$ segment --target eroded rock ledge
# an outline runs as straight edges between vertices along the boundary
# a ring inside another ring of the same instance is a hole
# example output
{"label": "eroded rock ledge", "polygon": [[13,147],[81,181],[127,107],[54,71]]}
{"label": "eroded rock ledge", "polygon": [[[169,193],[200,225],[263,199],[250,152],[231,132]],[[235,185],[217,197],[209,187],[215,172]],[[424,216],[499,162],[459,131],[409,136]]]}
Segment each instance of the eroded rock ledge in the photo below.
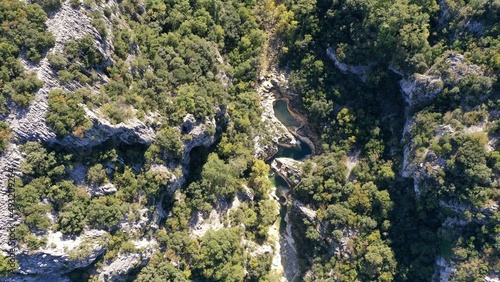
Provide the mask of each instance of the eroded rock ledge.
{"label": "eroded rock ledge", "polygon": [[293,159],[287,158],[276,158],[271,164],[271,168],[281,177],[286,181],[288,185],[292,188],[299,184],[301,179],[300,175],[301,173],[302,162]]}
{"label": "eroded rock ledge", "polygon": [[[288,81],[285,74],[274,71],[269,74],[261,76],[259,84],[256,90],[260,97],[260,103],[263,110],[262,117],[262,121],[268,131],[265,134],[257,135],[254,140],[256,153],[254,157],[268,159],[278,152],[278,146],[287,147],[299,147],[299,140],[309,145],[313,155],[320,152],[321,146],[320,138],[316,135],[312,126],[310,126],[306,118],[295,110],[291,108],[292,101],[298,98],[298,95],[290,91],[288,87]],[[274,103],[279,100],[286,100],[289,113],[300,122],[300,126],[288,128],[277,119],[274,112]]]}
{"label": "eroded rock ledge", "polygon": [[273,73],[270,75],[261,77],[259,84],[256,90],[260,97],[260,104],[263,110],[261,117],[262,118],[262,122],[268,132],[256,136],[254,140],[255,148],[255,156],[259,158],[267,159],[276,154],[278,150],[278,146],[290,147],[299,146],[298,142],[294,135],[276,118],[274,111],[274,103],[280,98],[279,89],[282,88],[286,80],[284,76]]}

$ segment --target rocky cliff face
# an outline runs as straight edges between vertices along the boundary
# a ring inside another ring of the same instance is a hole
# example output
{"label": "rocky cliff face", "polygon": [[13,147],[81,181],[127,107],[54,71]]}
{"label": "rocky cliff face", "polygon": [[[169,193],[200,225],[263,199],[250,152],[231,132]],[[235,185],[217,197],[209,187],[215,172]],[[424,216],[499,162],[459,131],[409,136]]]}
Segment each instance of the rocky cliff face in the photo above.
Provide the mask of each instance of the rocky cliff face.
{"label": "rocky cliff face", "polygon": [[438,94],[442,92],[445,85],[457,85],[460,80],[469,75],[473,75],[482,76],[484,73],[479,66],[467,62],[462,54],[452,53],[448,53],[442,61],[437,63],[423,74],[416,74],[412,77],[407,79],[402,79],[400,82],[401,89],[406,102],[410,107],[433,100]]}
{"label": "rocky cliff face", "polygon": [[95,230],[90,230],[75,238],[70,238],[63,236],[60,232],[50,233],[47,237],[47,247],[39,250],[34,253],[24,250],[16,257],[20,266],[18,273],[26,275],[48,275],[63,274],[72,271],[73,269],[85,267],[94,261],[100,255],[105,251],[104,247],[105,241],[104,236],[106,232]]}
{"label": "rocky cliff face", "polygon": [[[409,108],[403,134],[404,150],[402,169],[400,173],[403,177],[412,178],[414,184],[413,189],[417,198],[419,198],[423,190],[427,189],[425,184],[426,180],[434,179],[444,171],[448,169],[448,162],[430,147],[423,150],[419,146],[415,136],[416,114],[410,116],[409,112],[416,107],[432,102],[446,87],[451,88],[459,84],[464,78],[469,76],[480,77],[484,76],[484,72],[479,66],[468,63],[462,54],[448,53],[425,73],[421,75],[417,74],[408,79],[400,80],[401,91]],[[483,214],[483,222],[477,224],[485,224],[488,217],[465,200],[452,202],[440,200],[439,205],[441,209],[450,211],[441,224],[442,230],[462,230],[476,221],[464,221],[463,213]],[[486,125],[488,118],[484,121],[471,125],[464,125],[455,120],[451,123],[439,124],[434,126],[431,139],[435,140],[445,135],[451,138],[458,135],[466,135],[479,132],[487,133]],[[448,258],[438,256],[435,261],[435,272],[433,279],[437,281],[449,281],[457,279],[457,272],[460,259],[455,256]],[[499,278],[494,274],[490,273],[484,280]],[[496,139],[489,136],[488,144],[496,144]],[[491,151],[491,145],[486,145],[486,151]]]}
{"label": "rocky cliff face", "polygon": [[[269,132],[264,135],[257,135],[254,140],[255,148],[255,157],[267,159],[276,153],[278,150],[277,146],[283,146],[287,147],[300,145],[294,135],[276,118],[273,107],[276,100],[283,98],[283,93],[287,88],[287,81],[283,74],[274,72],[269,75],[260,77],[259,85],[256,90],[260,97],[260,104],[263,110],[262,116],[262,121]],[[271,137],[271,142],[266,141],[266,137]]]}
{"label": "rocky cliff face", "polygon": [[[81,253],[81,257],[70,258],[70,252],[82,247],[85,240],[91,240],[97,242],[97,236],[102,236],[102,232],[89,230],[89,231],[74,239],[62,237],[60,233],[49,233],[47,247],[34,252],[22,249],[15,255],[20,267],[16,274],[6,280],[13,279],[17,281],[25,279],[35,279],[34,282],[40,277],[58,277],[74,269],[84,267],[90,264],[96,257],[104,252],[103,247],[98,244],[85,246],[86,250]],[[39,141],[50,142],[55,140],[55,133],[45,124],[45,118],[48,107],[48,92],[55,88],[61,88],[57,76],[50,66],[46,57],[36,65],[23,60],[26,70],[35,72],[39,78],[44,82],[44,86],[36,93],[34,100],[27,109],[21,110],[13,107],[10,114],[5,121],[9,124],[17,142],[22,143],[28,141]],[[98,33],[92,26],[88,17],[84,14],[82,9],[74,9],[70,7],[69,1],[64,1],[62,8],[57,11],[47,19],[46,25],[56,38],[56,43],[53,50],[61,50],[68,40],[81,38],[86,34],[91,34],[97,37]],[[22,157],[17,148],[16,144],[10,144],[5,153],[0,156],[0,188],[5,189],[6,179],[12,176],[5,172],[13,170],[18,176]],[[6,222],[10,224],[1,224],[0,243],[4,252],[9,249],[7,243],[9,226],[16,225],[9,217],[9,211],[0,211],[0,222]],[[2,189],[2,197],[0,197],[0,207],[7,207],[6,197],[6,191]],[[101,53],[106,54],[105,47],[97,40]],[[56,248],[49,248],[55,244]]]}
{"label": "rocky cliff face", "polygon": [[108,140],[113,139],[117,143],[124,143],[129,145],[134,144],[140,144],[149,145],[154,141],[155,133],[153,129],[145,124],[137,118],[133,118],[118,124],[112,124],[101,115],[97,109],[93,111],[84,106],[87,118],[92,121],[93,126],[90,130],[84,131],[84,138],[70,134],[60,141],[54,139],[50,140],[55,143],[59,143],[68,148],[73,148],[82,151],[86,151],[107,141]]}
{"label": "rocky cliff face", "polygon": [[[467,61],[463,54],[448,52],[435,62],[425,73],[409,76],[391,68],[388,69],[404,77],[399,82],[402,95],[407,105],[406,118],[401,144],[404,146],[403,161],[400,172],[401,177],[413,179],[413,188],[418,202],[423,191],[427,188],[426,181],[434,179],[448,169],[448,160],[444,158],[430,146],[422,147],[422,140],[418,140],[416,129],[420,121],[418,115],[420,109],[430,104],[446,90],[449,96],[451,92],[456,93],[460,91],[459,87],[467,88],[461,84],[464,80],[472,78],[476,80],[484,78],[487,86],[487,75],[482,68]],[[460,232],[474,224],[485,225],[493,211],[497,206],[495,202],[479,208],[475,208],[468,202],[464,200],[451,201],[439,200],[440,209],[448,211],[441,224],[442,230],[448,230],[452,232]],[[466,135],[476,133],[482,133],[489,138],[485,150],[491,153],[498,139],[487,134],[489,121],[495,120],[496,111],[484,113],[486,117],[470,124],[463,124],[456,119],[452,119],[446,116],[442,119],[447,121],[441,124],[432,125],[432,131],[429,143],[442,137],[451,138],[458,135]],[[461,262],[457,256],[446,257],[438,256],[435,260],[433,281],[456,281]],[[341,72],[358,75],[362,81],[366,82],[365,74],[369,70],[369,66],[360,67],[347,65],[339,61],[333,49],[329,48],[327,54]],[[463,96],[461,100],[474,99],[485,102],[488,95],[485,91],[472,98]],[[486,281],[499,279],[497,274],[491,272],[483,279]],[[473,32],[481,32],[481,27],[473,24],[466,27]],[[446,5],[443,5],[441,22],[446,19],[447,13]],[[464,220],[464,213],[480,215],[468,220]],[[473,108],[465,106],[465,111],[482,111],[477,107]],[[441,5],[445,4],[447,1],[441,1]]]}
{"label": "rocky cliff face", "polygon": [[[26,70],[35,72],[44,85],[36,94],[34,100],[27,109],[18,109],[11,106],[9,115],[5,120],[10,126],[14,137],[0,158],[0,250],[5,252],[9,250],[8,239],[10,226],[15,226],[19,223],[16,218],[11,218],[8,208],[7,180],[14,176],[20,176],[20,164],[23,158],[17,146],[28,141],[40,141],[49,144],[58,144],[79,152],[87,152],[109,140],[115,143],[150,145],[155,139],[155,129],[137,118],[133,118],[118,124],[113,124],[96,109],[90,109],[83,105],[87,117],[93,124],[92,128],[83,132],[84,138],[70,134],[61,140],[56,139],[56,134],[45,124],[45,118],[48,108],[48,94],[52,89],[59,88],[72,91],[82,87],[77,81],[67,85],[61,85],[58,77],[45,57],[36,65],[23,60]],[[99,230],[87,230],[79,236],[73,237],[64,236],[59,232],[50,232],[45,236],[47,240],[46,247],[34,251],[21,248],[16,255],[20,268],[13,274],[5,278],[1,281],[67,281],[64,275],[76,269],[87,267],[106,251],[107,232]],[[62,50],[67,41],[79,39],[88,34],[94,37],[97,49],[104,58],[104,67],[112,61],[112,37],[101,37],[92,24],[88,15],[97,7],[88,9],[82,5],[77,8],[72,8],[69,1],[63,1],[62,7],[49,15],[46,24],[56,39],[56,44],[50,52]],[[108,281],[122,281],[131,269],[146,263],[157,248],[155,240],[145,236],[133,242],[140,251],[133,253],[120,253],[116,259],[106,262],[98,271],[99,278]],[[174,165],[179,167],[186,174],[190,151],[197,146],[211,146],[215,140],[214,135],[220,124],[216,124],[216,120],[196,121],[193,116],[187,115],[181,129],[187,137],[183,144],[183,163]],[[142,234],[145,229],[156,230],[161,219],[167,216],[163,210],[160,203],[152,211],[142,210],[138,220],[134,221],[124,218],[119,227],[125,232],[132,234]],[[91,196],[113,194],[118,190],[112,183],[97,187],[91,187],[85,183],[86,167],[79,163],[70,173],[76,184],[86,187]],[[172,172],[174,168],[164,166],[150,168],[163,171],[169,175],[171,184],[169,189],[172,194],[185,180],[185,176],[175,176]],[[116,9],[119,4],[115,1],[108,1],[99,8],[111,7]],[[226,114],[219,111],[217,115],[222,121],[227,120]],[[101,83],[105,83],[108,79],[104,74],[99,73]],[[106,26],[110,35],[111,21],[106,18]],[[154,117],[145,116],[149,123],[154,125]],[[92,90],[98,92],[100,85],[95,85]]]}
{"label": "rocky cliff face", "polygon": [[287,158],[275,158],[271,164],[271,168],[287,182],[292,188],[296,186],[300,181],[302,179],[300,178],[302,162],[293,159]]}
{"label": "rocky cliff face", "polygon": [[[481,76],[485,73],[478,66],[467,63],[462,54],[449,53],[442,61],[437,63],[433,66],[423,75],[416,74],[413,78],[407,79],[401,79],[400,84],[402,93],[408,106],[411,108],[433,100],[436,96],[442,92],[445,84],[455,85],[466,76],[470,75]],[[401,173],[403,177],[412,177],[415,182],[415,190],[418,195],[418,183],[427,176],[431,175],[440,169],[445,168],[445,160],[439,158],[432,151],[427,150],[417,159],[415,158],[417,149],[415,145],[416,143],[411,129],[415,124],[415,120],[413,116],[407,116],[403,134],[403,140],[407,140],[404,150],[403,164]],[[480,131],[485,132],[485,123],[481,125],[473,125],[462,129],[450,124],[443,124],[436,127],[434,136],[442,136],[446,134],[453,135],[463,132],[467,134]],[[446,74],[446,78],[442,77]]]}

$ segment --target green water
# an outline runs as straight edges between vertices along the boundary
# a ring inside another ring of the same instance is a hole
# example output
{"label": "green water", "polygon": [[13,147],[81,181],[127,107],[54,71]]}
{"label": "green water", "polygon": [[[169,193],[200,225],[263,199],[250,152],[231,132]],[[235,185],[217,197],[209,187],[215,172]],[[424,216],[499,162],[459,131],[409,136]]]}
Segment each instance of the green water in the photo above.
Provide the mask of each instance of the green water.
{"label": "green water", "polygon": [[289,148],[280,146],[277,153],[272,157],[271,161],[276,158],[290,158],[301,161],[305,161],[308,155],[309,155],[313,152],[312,151],[308,144],[304,142],[300,142],[300,147],[295,147]]}
{"label": "green water", "polygon": [[[273,159],[283,157],[290,158],[301,161],[304,161],[308,155],[312,154],[312,151],[308,144],[304,142],[300,142],[300,147],[295,147],[289,148],[279,146],[277,154],[272,157],[268,162],[272,162]],[[280,100],[276,101],[273,107],[276,118],[287,127],[293,126],[297,127],[300,126],[299,121],[292,116],[288,110],[286,101]]]}
{"label": "green water", "polygon": [[280,100],[276,101],[273,107],[276,118],[282,122],[285,126],[289,127],[294,126],[292,127],[296,127],[300,126],[300,124],[298,120],[292,116],[288,110],[286,101]]}
{"label": "green water", "polygon": [[287,223],[286,224],[285,218],[287,211],[286,200],[284,196],[282,191],[288,189],[289,189],[289,187],[285,180],[278,175],[274,174],[270,176],[270,177],[272,184],[272,185],[276,187],[276,195],[278,196],[280,205],[280,212],[279,210],[280,222],[279,227],[280,233],[285,232]]}
{"label": "green water", "polygon": [[[275,174],[269,178],[273,186],[279,189],[288,189],[288,185],[285,180],[278,175],[276,174]],[[278,195],[278,192],[277,195],[279,197],[282,195]]]}
{"label": "green water", "polygon": [[[279,146],[278,151],[274,156],[267,160],[268,165],[276,158],[289,158],[301,161],[305,161],[308,156],[312,154],[312,149],[307,143],[298,141],[300,146],[291,148]],[[287,222],[286,224],[285,218],[287,211],[286,200],[283,194],[283,190],[287,190],[290,188],[284,179],[282,179],[279,175],[275,174],[269,176],[272,183],[276,188],[276,195],[279,197],[279,201],[281,205],[280,210],[280,232],[285,232]],[[299,121],[292,116],[288,110],[286,101],[280,100],[275,103],[273,107],[276,118],[287,127],[299,127],[300,125]]]}

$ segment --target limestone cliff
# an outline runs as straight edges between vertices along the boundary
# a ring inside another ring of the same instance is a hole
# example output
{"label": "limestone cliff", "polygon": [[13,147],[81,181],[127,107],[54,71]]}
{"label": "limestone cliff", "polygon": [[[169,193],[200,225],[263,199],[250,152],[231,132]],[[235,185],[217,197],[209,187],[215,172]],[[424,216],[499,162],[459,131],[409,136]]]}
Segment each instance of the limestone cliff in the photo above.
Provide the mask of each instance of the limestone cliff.
{"label": "limestone cliff", "polygon": [[[4,253],[11,249],[8,244],[9,228],[19,224],[19,217],[11,218],[8,206],[7,179],[22,175],[20,168],[23,156],[18,147],[28,141],[38,141],[51,146],[58,145],[79,153],[88,153],[109,140],[116,144],[141,145],[147,146],[155,142],[156,128],[154,113],[141,120],[135,117],[114,125],[97,109],[81,105],[87,118],[92,122],[92,127],[80,136],[70,134],[59,140],[52,129],[46,125],[45,119],[48,109],[48,94],[52,89],[59,88],[71,91],[84,87],[75,81],[69,84],[61,84],[58,75],[50,65],[46,56],[39,63],[35,64],[23,59],[22,62],[26,70],[34,72],[44,83],[43,87],[36,92],[34,99],[28,108],[22,110],[10,104],[10,114],[4,119],[10,126],[14,137],[0,158],[0,250]],[[52,231],[37,237],[46,239],[47,245],[37,250],[21,248],[15,256],[20,268],[1,281],[68,281],[66,274],[88,266],[107,251],[109,232],[87,228],[80,236],[68,236]],[[153,231],[157,229],[160,221],[167,216],[163,210],[160,197],[159,204],[148,209],[132,210],[120,221],[119,227],[135,239],[136,252],[119,254],[117,258],[107,261],[97,269],[97,276],[106,281],[121,281],[130,270],[146,263],[157,248],[156,241],[143,230]],[[117,1],[109,1],[98,6],[87,7],[83,4],[73,8],[69,0],[62,1],[62,7],[48,15],[46,23],[48,30],[55,36],[56,42],[54,47],[46,53],[61,52],[68,41],[79,39],[86,35],[92,35],[97,50],[103,57],[102,69],[111,64],[113,51],[112,36],[104,37],[92,26],[92,19],[88,16],[93,12],[103,13],[104,8],[118,9]],[[177,168],[186,174],[191,150],[198,146],[209,146],[214,143],[216,130],[220,130],[221,124],[217,124],[214,118],[203,121],[196,121],[192,115],[188,115],[178,129],[183,131],[186,137],[183,143],[182,163],[173,162],[171,167],[151,166],[151,171],[160,170],[168,176],[170,194],[179,188],[185,180],[184,174],[174,176],[173,171]],[[85,181],[85,174],[88,168],[80,162],[69,173],[75,184],[86,188],[89,195],[93,197],[117,193],[117,189],[113,183],[93,187]],[[101,86],[109,80],[104,73],[98,73],[99,81],[91,90],[98,94]],[[112,27],[111,20],[118,19],[115,14],[105,19],[106,27],[109,35]],[[224,112],[218,111],[217,117],[223,121],[228,119]],[[50,222],[55,223],[59,219],[52,217]]]}

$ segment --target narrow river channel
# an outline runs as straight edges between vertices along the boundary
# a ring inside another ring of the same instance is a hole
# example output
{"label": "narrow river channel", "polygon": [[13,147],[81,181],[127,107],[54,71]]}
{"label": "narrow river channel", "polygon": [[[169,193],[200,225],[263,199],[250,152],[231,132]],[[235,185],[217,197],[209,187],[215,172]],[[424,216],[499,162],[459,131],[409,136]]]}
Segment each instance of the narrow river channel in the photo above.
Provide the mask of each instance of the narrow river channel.
{"label": "narrow river channel", "polygon": [[[270,163],[276,158],[289,158],[301,161],[305,161],[312,153],[312,149],[306,142],[302,142],[299,138],[297,138],[300,143],[300,147],[287,147],[279,146],[278,151],[274,156],[270,158],[267,162]],[[279,100],[275,102],[273,107],[276,118],[292,132],[295,132],[295,128],[297,128],[301,126],[300,122],[294,117],[290,113],[288,109],[287,102],[283,100]]]}
{"label": "narrow river channel", "polygon": [[[294,282],[299,280],[300,271],[298,261],[298,255],[296,251],[294,240],[292,234],[293,227],[289,221],[289,210],[288,204],[290,188],[285,180],[280,177],[276,172],[270,174],[270,179],[274,187],[276,187],[276,195],[279,199],[280,209],[280,221],[279,225],[281,261],[285,273],[282,281]],[[275,158],[290,158],[299,161],[305,161],[311,156],[313,151],[309,144],[300,140],[296,133],[296,129],[302,126],[301,121],[294,117],[290,112],[286,101],[282,100],[278,100],[273,104],[274,113],[277,119],[288,128],[291,133],[294,134],[298,141],[300,146],[294,147],[289,147],[279,146],[276,154],[267,161],[268,165],[272,163]]]}

